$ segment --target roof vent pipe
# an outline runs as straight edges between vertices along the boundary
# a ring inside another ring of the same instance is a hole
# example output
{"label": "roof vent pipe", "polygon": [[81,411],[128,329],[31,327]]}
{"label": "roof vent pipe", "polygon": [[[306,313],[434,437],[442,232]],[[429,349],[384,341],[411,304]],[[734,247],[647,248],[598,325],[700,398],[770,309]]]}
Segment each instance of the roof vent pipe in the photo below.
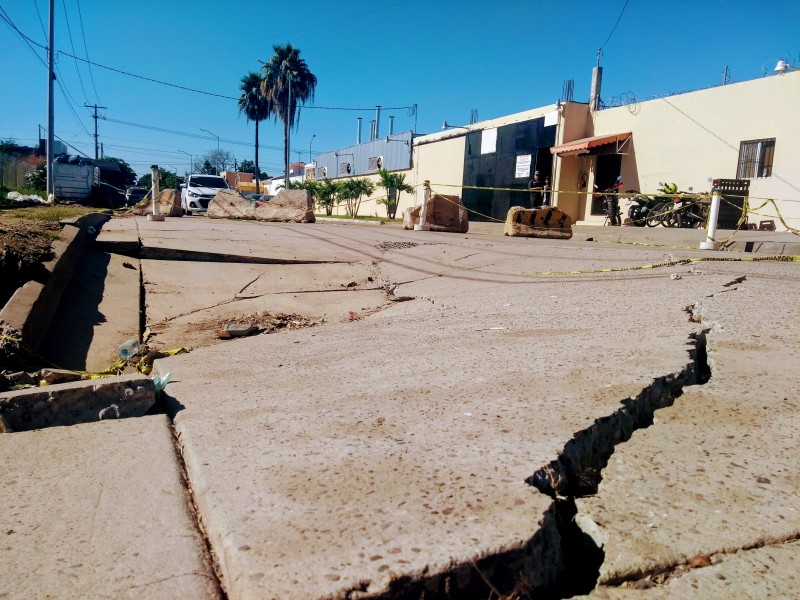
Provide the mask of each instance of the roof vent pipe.
{"label": "roof vent pipe", "polygon": [[374,141],[376,139],[375,136],[375,124],[376,124],[375,120],[371,120],[370,123],[370,141]]}
{"label": "roof vent pipe", "polygon": [[380,134],[379,132],[380,128],[380,113],[381,107],[380,105],[376,105],[376,111],[375,128],[374,139],[378,138]]}
{"label": "roof vent pipe", "polygon": [[388,134],[389,136],[393,135],[393,129],[394,119],[395,117],[390,115],[389,118],[389,130]]}
{"label": "roof vent pipe", "polygon": [[357,120],[357,129],[356,144],[361,144],[361,131],[362,117],[358,117]]}

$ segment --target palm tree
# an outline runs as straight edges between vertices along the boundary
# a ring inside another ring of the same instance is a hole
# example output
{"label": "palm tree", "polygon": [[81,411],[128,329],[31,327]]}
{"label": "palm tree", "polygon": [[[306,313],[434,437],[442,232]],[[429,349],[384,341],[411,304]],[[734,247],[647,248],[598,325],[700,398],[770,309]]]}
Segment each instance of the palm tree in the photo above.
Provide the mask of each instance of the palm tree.
{"label": "palm tree", "polygon": [[377,172],[380,179],[380,185],[386,189],[386,198],[377,199],[377,204],[385,204],[387,208],[387,217],[394,220],[396,212],[400,192],[413,192],[413,187],[405,182],[405,174],[397,173],[391,173],[386,169],[381,168]]}
{"label": "palm tree", "polygon": [[273,45],[274,54],[262,68],[263,79],[261,85],[262,94],[273,102],[276,107],[272,114],[283,122],[284,130],[285,181],[288,188],[290,157],[290,130],[295,126],[299,116],[299,106],[305,104],[309,99],[313,99],[317,81],[316,76],[311,73],[304,59],[300,58],[300,50],[289,44],[283,46]]}
{"label": "palm tree", "polygon": [[250,72],[241,78],[240,90],[243,92],[238,101],[239,114],[245,113],[247,121],[255,122],[255,167],[254,171],[256,184],[256,193],[260,193],[259,144],[259,122],[268,118],[275,112],[275,106],[271,99],[263,95],[261,88],[262,80],[256,72]]}

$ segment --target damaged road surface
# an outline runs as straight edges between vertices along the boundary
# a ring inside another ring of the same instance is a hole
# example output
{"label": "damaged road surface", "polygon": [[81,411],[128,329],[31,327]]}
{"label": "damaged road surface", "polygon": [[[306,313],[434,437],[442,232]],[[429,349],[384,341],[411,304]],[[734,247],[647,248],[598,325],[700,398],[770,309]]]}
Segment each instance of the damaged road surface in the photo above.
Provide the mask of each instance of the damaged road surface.
{"label": "damaged road surface", "polygon": [[[223,594],[228,598],[558,598],[584,593],[606,598],[631,592],[625,586],[661,587],[688,598],[782,595],[795,594],[798,490],[797,309],[800,274],[793,263],[741,262],[704,263],[701,273],[687,265],[642,271],[538,276],[525,273],[624,267],[665,262],[664,249],[520,238],[402,231],[394,227],[247,223],[197,218],[112,223],[108,236],[146,246],[252,257],[248,264],[204,263],[147,258],[141,261],[147,320],[162,339],[180,346],[192,319],[218,318],[231,307],[301,314],[306,310],[355,311],[357,319],[324,318],[314,326],[237,339],[157,361],[153,372],[173,374],[165,398],[196,519]],[[210,282],[203,293],[187,292],[204,277]],[[680,259],[696,253],[672,250]]]}

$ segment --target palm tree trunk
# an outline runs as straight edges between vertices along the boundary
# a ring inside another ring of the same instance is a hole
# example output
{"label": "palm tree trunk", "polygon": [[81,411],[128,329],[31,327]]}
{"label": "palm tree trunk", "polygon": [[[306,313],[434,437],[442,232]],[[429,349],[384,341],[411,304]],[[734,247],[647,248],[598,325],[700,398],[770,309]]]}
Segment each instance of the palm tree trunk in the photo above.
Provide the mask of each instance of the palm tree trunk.
{"label": "palm tree trunk", "polygon": [[257,119],[255,122],[255,171],[256,193],[259,194],[260,193],[259,164],[259,123]]}

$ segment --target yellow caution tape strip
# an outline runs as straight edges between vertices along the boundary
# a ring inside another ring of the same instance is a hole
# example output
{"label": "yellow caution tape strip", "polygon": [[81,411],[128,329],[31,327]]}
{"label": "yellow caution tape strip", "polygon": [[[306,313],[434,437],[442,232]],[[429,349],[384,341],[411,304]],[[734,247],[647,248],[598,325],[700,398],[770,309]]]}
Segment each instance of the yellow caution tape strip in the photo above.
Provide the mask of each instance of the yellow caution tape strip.
{"label": "yellow caution tape strip", "polygon": [[[115,376],[122,374],[127,362],[121,358],[117,360],[110,366],[104,370],[91,372],[71,369],[65,369],[54,364],[46,359],[40,354],[23,344],[22,340],[8,335],[0,334],[0,340],[4,339],[12,342],[16,344],[23,350],[32,356],[42,361],[50,367],[74,372],[81,375],[82,380],[92,380]],[[150,375],[152,370],[154,361],[158,359],[189,352],[193,349],[190,347],[180,347],[167,350],[151,350],[141,357],[136,364],[136,370],[145,375]],[[39,383],[40,386],[48,385],[46,381],[42,380]]]}
{"label": "yellow caution tape strip", "polygon": [[519,275],[534,276],[567,275],[576,275],[644,270],[675,266],[689,264],[699,262],[800,262],[800,256],[782,255],[776,256],[754,257],[697,257],[663,262],[650,265],[645,265],[630,267],[607,268],[588,270],[560,271],[520,272]]}

